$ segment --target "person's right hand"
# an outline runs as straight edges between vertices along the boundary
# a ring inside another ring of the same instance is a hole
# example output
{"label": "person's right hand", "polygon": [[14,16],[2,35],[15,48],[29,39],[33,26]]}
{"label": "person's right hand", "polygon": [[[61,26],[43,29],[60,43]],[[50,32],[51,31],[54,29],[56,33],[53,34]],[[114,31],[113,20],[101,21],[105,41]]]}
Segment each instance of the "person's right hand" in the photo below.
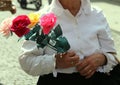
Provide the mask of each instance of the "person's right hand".
{"label": "person's right hand", "polygon": [[[72,67],[76,65],[79,61],[79,57],[80,56],[76,55],[76,53],[72,51],[68,51],[70,52],[67,52],[61,55],[59,54],[55,55],[56,59],[56,68],[61,69]],[[62,57],[61,58],[61,56],[62,56]]]}

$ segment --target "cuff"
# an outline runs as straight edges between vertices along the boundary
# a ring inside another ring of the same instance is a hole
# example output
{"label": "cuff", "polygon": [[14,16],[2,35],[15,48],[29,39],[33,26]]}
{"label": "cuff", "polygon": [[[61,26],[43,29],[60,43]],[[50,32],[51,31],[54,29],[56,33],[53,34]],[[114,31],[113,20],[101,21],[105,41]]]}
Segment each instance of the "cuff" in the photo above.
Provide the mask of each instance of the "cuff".
{"label": "cuff", "polygon": [[113,67],[118,64],[117,60],[115,58],[112,54],[108,53],[103,53],[106,57],[107,61],[106,65],[101,66],[99,69],[100,72],[109,73],[112,69],[113,71]]}

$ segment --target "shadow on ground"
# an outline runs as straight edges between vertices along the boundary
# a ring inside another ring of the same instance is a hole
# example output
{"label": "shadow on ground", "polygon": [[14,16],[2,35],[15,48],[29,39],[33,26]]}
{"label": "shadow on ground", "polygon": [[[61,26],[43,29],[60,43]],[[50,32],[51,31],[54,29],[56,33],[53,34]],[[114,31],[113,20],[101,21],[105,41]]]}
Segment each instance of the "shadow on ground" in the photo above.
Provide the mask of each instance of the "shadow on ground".
{"label": "shadow on ground", "polygon": [[120,6],[120,0],[91,0],[91,2],[104,2],[116,5]]}

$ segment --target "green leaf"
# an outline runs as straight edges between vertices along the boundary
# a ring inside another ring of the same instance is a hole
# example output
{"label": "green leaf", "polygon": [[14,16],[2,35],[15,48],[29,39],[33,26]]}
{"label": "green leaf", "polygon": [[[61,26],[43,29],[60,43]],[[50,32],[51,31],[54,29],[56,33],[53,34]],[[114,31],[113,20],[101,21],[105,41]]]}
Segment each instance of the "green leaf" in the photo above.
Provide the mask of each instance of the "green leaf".
{"label": "green leaf", "polygon": [[53,32],[55,31],[51,31],[48,36],[51,37],[49,38],[55,40],[57,37],[55,33]]}
{"label": "green leaf", "polygon": [[56,36],[56,38],[62,35],[62,32],[61,27],[58,23],[57,28],[56,26],[54,30],[53,30]]}
{"label": "green leaf", "polygon": [[[29,33],[23,36],[26,40],[30,40],[31,39],[31,40],[35,40],[34,38],[36,38],[36,35],[40,30],[42,28],[37,23],[35,26],[32,30],[31,29]],[[33,37],[35,37],[33,38]]]}
{"label": "green leaf", "polygon": [[38,24],[36,24],[34,28],[32,30],[33,33],[38,32],[41,28],[42,27]]}
{"label": "green leaf", "polygon": [[41,43],[45,45],[47,45],[50,39],[47,35],[46,37]]}
{"label": "green leaf", "polygon": [[59,45],[59,47],[60,47],[65,51],[69,50],[70,48],[70,46],[66,38],[62,36],[61,35],[58,39],[57,37],[57,41]]}
{"label": "green leaf", "polygon": [[57,41],[53,44],[49,43],[50,45],[56,48],[58,53],[65,52],[70,49],[70,46],[66,38],[62,36],[60,36],[54,41]]}

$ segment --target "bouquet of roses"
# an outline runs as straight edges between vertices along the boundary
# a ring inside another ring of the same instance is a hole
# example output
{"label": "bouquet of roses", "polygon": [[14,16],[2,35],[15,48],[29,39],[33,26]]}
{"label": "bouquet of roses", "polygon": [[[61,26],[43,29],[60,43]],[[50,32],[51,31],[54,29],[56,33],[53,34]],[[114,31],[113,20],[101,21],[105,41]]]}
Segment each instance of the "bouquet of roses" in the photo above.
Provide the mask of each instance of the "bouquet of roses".
{"label": "bouquet of roses", "polygon": [[19,41],[22,37],[22,39],[35,41],[37,43],[37,47],[40,48],[40,47],[43,48],[46,46],[48,46],[55,50],[59,53],[62,53],[67,51],[70,47],[70,46],[67,40],[63,35],[62,30],[59,24],[56,26],[55,27],[57,19],[57,17],[53,14],[55,13],[50,13],[46,14],[41,17],[40,18],[39,14],[35,13],[32,13],[28,15],[20,15],[16,17],[10,18],[5,19],[1,24],[0,27],[0,31],[4,36],[9,37],[11,35],[13,35],[13,33],[17,35],[20,38]]}

